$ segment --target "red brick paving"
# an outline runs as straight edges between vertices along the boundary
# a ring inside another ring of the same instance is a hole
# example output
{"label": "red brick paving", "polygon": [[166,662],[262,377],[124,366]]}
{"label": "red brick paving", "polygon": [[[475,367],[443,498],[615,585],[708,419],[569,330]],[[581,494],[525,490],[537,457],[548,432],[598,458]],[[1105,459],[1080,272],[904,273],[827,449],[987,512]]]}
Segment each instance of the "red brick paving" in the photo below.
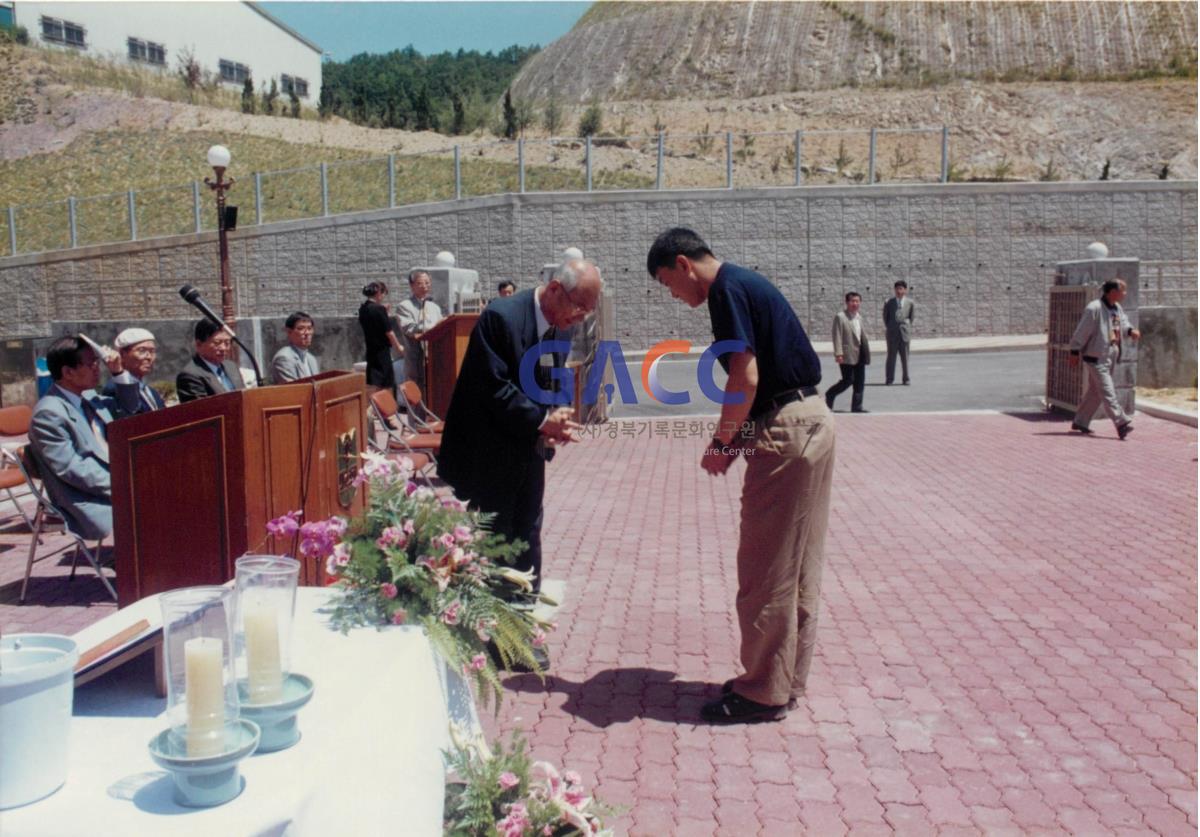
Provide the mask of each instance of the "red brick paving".
{"label": "red brick paving", "polygon": [[[514,676],[494,730],[525,729],[537,755],[579,771],[602,799],[626,809],[612,821],[618,830],[637,835],[784,834],[1196,834],[1197,825],[1196,430],[1143,417],[1132,440],[1069,437],[1065,422],[1027,415],[925,415],[839,416],[838,458],[817,653],[806,701],[782,723],[714,728],[693,723],[698,709],[736,669],[733,564],[741,469],[715,480],[697,468],[703,438],[603,437],[562,451],[549,470],[545,537],[548,575],[569,581],[553,649],[553,674],[543,686],[532,676]],[[87,569],[68,586],[65,565],[38,564],[28,606],[15,607],[25,542],[15,526],[0,532],[0,629],[74,631],[113,609]]]}

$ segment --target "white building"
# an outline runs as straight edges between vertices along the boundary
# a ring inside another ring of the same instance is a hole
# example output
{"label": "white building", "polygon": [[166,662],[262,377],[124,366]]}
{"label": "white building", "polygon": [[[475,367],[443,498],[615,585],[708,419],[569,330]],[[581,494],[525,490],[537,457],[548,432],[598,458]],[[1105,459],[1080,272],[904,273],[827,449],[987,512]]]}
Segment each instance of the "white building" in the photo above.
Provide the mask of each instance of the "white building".
{"label": "white building", "polygon": [[258,93],[275,78],[284,102],[293,88],[303,102],[315,108],[321,91],[322,50],[252,2],[27,2],[16,0],[11,5],[15,25],[27,28],[31,44],[81,51],[93,56],[174,72],[179,67],[179,56],[189,49],[203,69],[220,75],[222,82],[240,90],[247,75],[251,77]]}

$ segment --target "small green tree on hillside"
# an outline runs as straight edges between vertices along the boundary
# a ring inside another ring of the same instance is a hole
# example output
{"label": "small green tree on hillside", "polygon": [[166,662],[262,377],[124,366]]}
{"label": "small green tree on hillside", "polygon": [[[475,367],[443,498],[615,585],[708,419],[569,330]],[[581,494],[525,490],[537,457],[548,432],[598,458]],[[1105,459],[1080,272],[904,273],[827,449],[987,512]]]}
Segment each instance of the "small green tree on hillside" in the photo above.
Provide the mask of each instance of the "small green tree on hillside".
{"label": "small green tree on hillside", "polygon": [[517,113],[512,100],[511,89],[506,90],[503,102],[503,133],[505,138],[510,140],[516,138],[519,128]]}
{"label": "small green tree on hillside", "polygon": [[275,104],[279,94],[278,85],[276,79],[272,77],[269,88],[263,85],[261,108],[263,114],[271,116],[275,115]]}
{"label": "small green tree on hillside", "polygon": [[584,137],[594,136],[602,130],[603,120],[603,112],[599,103],[593,101],[584,112],[580,120],[578,127],[579,136]]}
{"label": "small green tree on hillside", "polygon": [[301,103],[299,98],[294,89],[289,91],[290,109],[290,114],[292,118],[299,119],[301,115]]}
{"label": "small green tree on hillside", "polygon": [[254,85],[251,77],[247,76],[244,82],[243,87],[241,101],[241,109],[243,113],[252,114],[256,113],[256,104],[254,92]]}

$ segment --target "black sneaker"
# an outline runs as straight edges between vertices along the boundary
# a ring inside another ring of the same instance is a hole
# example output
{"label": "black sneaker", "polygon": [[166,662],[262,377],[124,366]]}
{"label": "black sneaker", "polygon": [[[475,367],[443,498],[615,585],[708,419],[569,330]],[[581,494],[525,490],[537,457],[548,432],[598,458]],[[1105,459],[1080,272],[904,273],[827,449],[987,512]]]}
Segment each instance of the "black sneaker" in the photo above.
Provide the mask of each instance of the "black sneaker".
{"label": "black sneaker", "polygon": [[735,692],[730,692],[718,700],[704,705],[701,710],[701,717],[704,721],[716,724],[751,723],[777,721],[787,717],[788,706],[769,706],[752,701],[739,695]]}
{"label": "black sneaker", "polygon": [[1089,427],[1085,427],[1072,422],[1071,426],[1071,430],[1076,431],[1084,435],[1090,435],[1094,432]]}
{"label": "black sneaker", "polygon": [[[734,681],[735,680],[731,679],[724,682],[721,687],[721,691],[722,695],[727,695],[733,693]],[[799,703],[797,697],[790,697],[786,707],[789,711],[797,709]]]}
{"label": "black sneaker", "polygon": [[1127,423],[1117,428],[1119,439],[1123,441],[1134,429],[1131,423]]}

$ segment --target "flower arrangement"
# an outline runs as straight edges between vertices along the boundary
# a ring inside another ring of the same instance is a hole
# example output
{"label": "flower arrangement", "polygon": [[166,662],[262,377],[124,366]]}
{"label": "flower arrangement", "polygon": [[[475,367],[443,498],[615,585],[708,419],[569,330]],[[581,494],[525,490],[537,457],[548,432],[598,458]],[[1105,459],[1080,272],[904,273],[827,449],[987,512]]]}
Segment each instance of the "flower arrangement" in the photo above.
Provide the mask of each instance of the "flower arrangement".
{"label": "flower arrangement", "polygon": [[493,749],[481,741],[465,744],[454,734],[455,749],[447,753],[447,762],[459,780],[447,782],[443,833],[452,837],[570,837],[574,835],[609,835],[600,818],[602,806],[589,796],[579,775],[571,771],[561,773],[548,762],[532,762],[520,733],[514,733],[509,748],[498,741]]}
{"label": "flower arrangement", "polygon": [[532,604],[541,597],[532,593],[531,577],[504,565],[525,547],[521,542],[506,543],[503,537],[487,531],[489,516],[469,511],[463,503],[449,495],[444,497],[413,482],[411,462],[366,452],[355,485],[368,484],[368,506],[362,517],[352,520],[336,517],[322,521],[302,522],[300,512],[292,512],[266,524],[270,535],[292,538],[302,556],[325,560],[325,575],[342,590],[332,612],[333,625],[343,630],[362,625],[420,624],[443,659],[474,681],[481,696],[492,695],[498,708],[502,692],[494,653],[505,668],[518,664],[541,674],[533,650],[546,642],[545,625],[535,619],[530,608],[513,607],[513,598]]}

